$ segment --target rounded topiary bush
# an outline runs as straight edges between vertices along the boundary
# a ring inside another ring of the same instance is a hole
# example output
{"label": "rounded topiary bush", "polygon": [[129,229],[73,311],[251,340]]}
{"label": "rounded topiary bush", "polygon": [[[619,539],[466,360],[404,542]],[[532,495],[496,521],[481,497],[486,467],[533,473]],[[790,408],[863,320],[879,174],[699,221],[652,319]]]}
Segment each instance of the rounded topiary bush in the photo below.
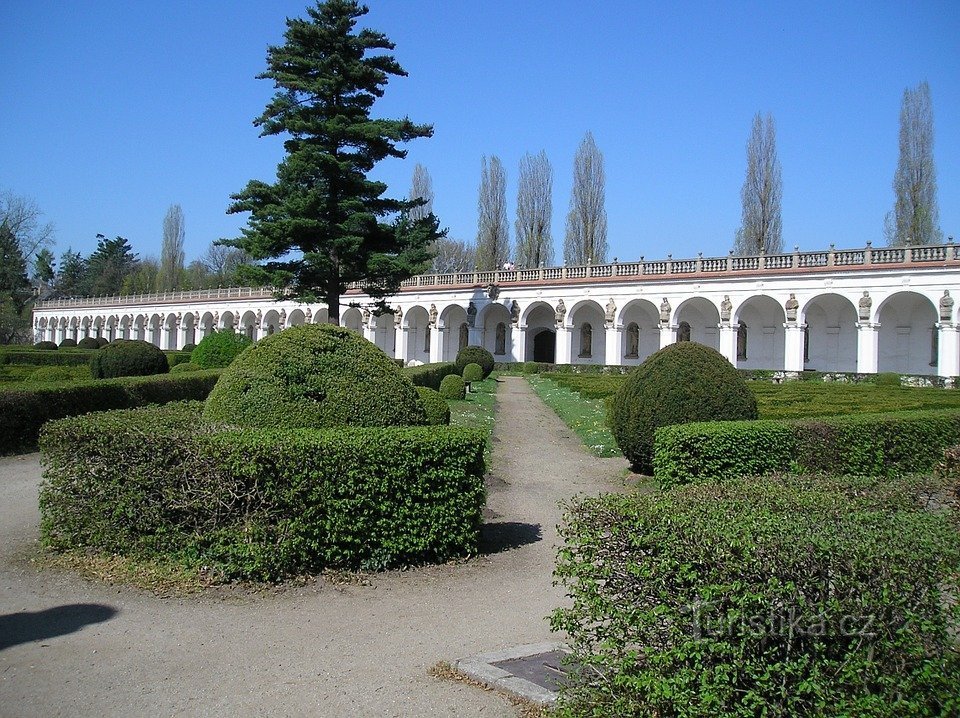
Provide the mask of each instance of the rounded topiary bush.
{"label": "rounded topiary bush", "polygon": [[201,340],[199,344],[192,350],[190,361],[206,369],[227,367],[241,353],[252,344],[251,340],[244,335],[230,330],[222,330],[213,332]]}
{"label": "rounded topiary bush", "polygon": [[468,364],[474,363],[480,365],[483,371],[483,378],[486,378],[493,371],[494,365],[494,357],[489,351],[479,346],[472,345],[463,348],[458,353],[455,361],[458,372],[462,375],[463,371]]}
{"label": "rounded topiary bush", "polygon": [[692,342],[680,342],[668,346],[653,354],[627,376],[618,392],[611,397],[608,413],[608,422],[619,447],[636,471],[651,473],[655,429],[662,426],[701,421],[756,419],[757,415],[756,399],[744,380],[730,362],[714,349]]}
{"label": "rounded topiary bush", "polygon": [[93,337],[85,337],[77,343],[77,348],[90,350],[94,349],[98,349],[100,345],[97,339]]}
{"label": "rounded topiary bush", "polygon": [[446,399],[461,400],[465,398],[466,394],[466,387],[463,378],[455,374],[451,374],[444,377],[441,382],[439,392],[442,397]]}
{"label": "rounded topiary bush", "polygon": [[450,409],[446,400],[441,396],[439,392],[429,387],[417,386],[416,388],[426,410],[427,420],[430,425],[446,425],[450,423]]}
{"label": "rounded topiary bush", "polygon": [[193,342],[189,342],[185,344],[184,345],[180,351],[187,352],[191,352],[196,348],[196,344],[192,343]]}
{"label": "rounded topiary bush", "polygon": [[42,350],[57,350],[58,346],[55,342],[49,341],[40,341],[35,344],[34,348]]}
{"label": "rounded topiary bush", "polygon": [[140,340],[117,340],[104,347],[91,357],[90,365],[92,378],[104,379],[128,376],[143,376],[169,373],[169,366],[166,356],[158,347],[146,341]]}
{"label": "rounded topiary bush", "polygon": [[110,343],[108,339],[104,337],[100,337],[96,339],[99,348],[101,348],[105,346]]}
{"label": "rounded topiary bush", "polygon": [[71,338],[66,338],[59,343],[59,348],[73,348],[77,347],[77,341]]}
{"label": "rounded topiary bush", "polygon": [[243,353],[224,371],[207,400],[204,411],[205,420],[244,426],[270,428],[306,428],[310,427],[423,425],[427,423],[425,408],[412,382],[386,354],[361,336],[344,328],[326,324],[311,324],[292,327],[263,339]]}
{"label": "rounded topiary bush", "polygon": [[183,362],[170,367],[170,373],[186,373],[203,370],[201,366],[192,362]]}
{"label": "rounded topiary bush", "polygon": [[462,377],[465,382],[480,382],[484,377],[483,368],[478,364],[472,363],[465,366],[463,372]]}

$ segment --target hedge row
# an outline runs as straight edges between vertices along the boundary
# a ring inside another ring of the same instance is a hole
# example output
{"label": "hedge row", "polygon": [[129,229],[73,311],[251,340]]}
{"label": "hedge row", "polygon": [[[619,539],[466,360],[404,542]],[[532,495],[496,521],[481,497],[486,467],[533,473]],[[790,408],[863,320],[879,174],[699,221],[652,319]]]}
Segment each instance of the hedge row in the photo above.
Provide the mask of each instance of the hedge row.
{"label": "hedge row", "polygon": [[424,386],[435,390],[439,390],[441,382],[445,376],[453,374],[460,374],[454,362],[440,362],[411,367],[406,367],[402,370],[415,386]]}
{"label": "hedge row", "polygon": [[204,399],[211,391],[219,376],[218,370],[149,377],[132,377],[108,380],[93,380],[53,385],[0,389],[0,454],[35,448],[42,425],[49,421],[90,412],[137,407],[149,404],[161,404],[173,401]]}
{"label": "hedge row", "polygon": [[567,634],[573,653],[572,672],[562,690],[557,716],[683,716],[687,718],[790,716],[828,718],[960,715],[960,662],[951,634],[960,618],[956,579],[960,566],[960,537],[945,515],[927,509],[917,497],[934,487],[915,480],[823,479],[783,476],[684,486],[665,491],[581,499],[568,506],[560,532],[565,541],[555,574],[573,601],[553,614],[552,627]]}
{"label": "hedge row", "polygon": [[97,351],[72,348],[53,351],[36,349],[32,347],[5,347],[0,350],[0,365],[70,366],[89,364],[90,357]]}
{"label": "hedge row", "polygon": [[770,420],[735,422],[707,422],[668,426],[657,429],[654,450],[654,474],[663,486],[707,480],[725,481],[742,477],[791,471],[796,473],[817,472],[841,475],[886,476],[931,471],[942,457],[945,449],[960,442],[960,412],[952,409],[875,414],[859,414],[799,420]]}
{"label": "hedge row", "polygon": [[321,430],[237,430],[200,422],[201,404],[195,402],[63,419],[45,426],[40,441],[45,469],[40,498],[42,541],[53,550],[80,548],[139,557],[172,558],[192,568],[211,567],[221,578],[267,580],[334,567],[369,570],[449,559],[477,552],[484,501],[484,435],[476,430],[444,427],[344,428]]}

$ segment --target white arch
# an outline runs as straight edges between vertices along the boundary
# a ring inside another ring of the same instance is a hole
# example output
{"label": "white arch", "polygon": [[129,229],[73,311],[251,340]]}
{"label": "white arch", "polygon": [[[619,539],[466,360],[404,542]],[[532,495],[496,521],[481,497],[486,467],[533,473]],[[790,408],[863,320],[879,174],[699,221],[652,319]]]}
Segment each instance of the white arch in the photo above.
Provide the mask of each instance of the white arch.
{"label": "white arch", "polygon": [[571,329],[571,359],[574,364],[606,364],[606,343],[605,312],[598,302],[592,299],[584,299],[574,303],[568,312],[565,323]]}
{"label": "white arch", "polygon": [[740,325],[738,329],[736,364],[738,368],[779,370],[784,368],[785,339],[784,323],[785,313],[783,306],[770,295],[752,295],[739,303],[732,314],[734,326]]}
{"label": "white arch", "polygon": [[690,328],[690,340],[719,350],[719,310],[713,302],[701,296],[693,296],[680,303],[674,312],[675,324],[678,328],[678,341],[680,337],[680,328],[685,322]]}
{"label": "white arch", "polygon": [[937,331],[938,309],[926,295],[911,291],[900,291],[892,294],[884,299],[877,308],[876,315],[880,326],[878,340],[878,371],[920,375],[937,373]]}
{"label": "white arch", "polygon": [[[648,299],[638,298],[627,302],[620,310],[617,319],[618,326],[622,327],[622,334],[620,346],[621,363],[625,365],[637,365],[660,348],[660,333],[659,310],[658,306]],[[632,339],[630,335],[631,324],[636,325],[636,347],[632,346]]]}

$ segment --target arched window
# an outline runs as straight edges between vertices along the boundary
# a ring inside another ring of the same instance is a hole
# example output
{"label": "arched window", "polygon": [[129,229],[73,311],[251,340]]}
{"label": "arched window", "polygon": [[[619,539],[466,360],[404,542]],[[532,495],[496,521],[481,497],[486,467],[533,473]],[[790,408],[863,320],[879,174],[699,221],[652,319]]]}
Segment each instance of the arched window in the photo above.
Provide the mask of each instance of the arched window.
{"label": "arched window", "polygon": [[691,340],[691,328],[688,322],[684,321],[679,324],[678,329],[677,342],[687,342]]}
{"label": "arched window", "polygon": [[463,349],[468,345],[469,339],[469,331],[468,324],[465,322],[460,325],[459,334],[459,338],[458,349]]}
{"label": "arched window", "polygon": [[640,331],[639,327],[636,323],[632,322],[627,326],[626,332],[627,340],[627,344],[625,358],[638,358],[639,352],[639,339]]}
{"label": "arched window", "polygon": [[740,320],[738,324],[737,331],[737,361],[747,360],[747,348],[748,328],[744,321]]}
{"label": "arched window", "polygon": [[495,349],[494,353],[498,355],[503,355],[507,352],[505,351],[506,335],[506,327],[505,323],[501,322],[496,325],[496,336]]}
{"label": "arched window", "polygon": [[592,326],[588,323],[584,323],[581,328],[580,333],[580,350],[579,357],[584,358],[592,358]]}

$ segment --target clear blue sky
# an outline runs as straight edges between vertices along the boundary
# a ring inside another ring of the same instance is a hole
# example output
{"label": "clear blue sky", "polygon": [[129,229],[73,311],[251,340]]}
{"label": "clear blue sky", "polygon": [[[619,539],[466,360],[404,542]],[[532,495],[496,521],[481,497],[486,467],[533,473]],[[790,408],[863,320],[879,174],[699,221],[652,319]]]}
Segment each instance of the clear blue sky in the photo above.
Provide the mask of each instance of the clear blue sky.
{"label": "clear blue sky", "polygon": [[[427,166],[436,190],[435,211],[453,238],[474,239],[481,155],[499,155],[507,170],[512,240],[518,162],[524,153],[545,150],[554,167],[553,236],[560,257],[575,149],[590,129],[606,159],[610,254],[625,259],[726,254],[739,224],[746,144],[753,115],[759,111],[774,115],[783,177],[784,245],[809,250],[883,243],[883,217],[892,206],[900,102],[904,88],[928,80],[934,103],[941,228],[960,239],[960,2],[837,3],[717,2],[706,3],[460,0],[374,0],[363,23],[388,34],[409,77],[392,81],[375,112],[434,124],[435,137],[410,143],[408,159],[383,163],[376,171],[396,195],[406,195],[415,162]],[[265,67],[266,47],[281,42],[285,17],[304,15],[303,0],[203,1],[190,2],[7,0],[0,4],[0,163],[0,187],[34,199],[56,228],[57,256],[69,246],[88,254],[98,233],[127,236],[140,256],[159,255],[162,217],[174,202],[185,212],[188,259],[199,255],[216,238],[236,236],[245,217],[224,214],[231,195],[253,178],[271,181],[283,151],[279,140],[260,138],[252,123],[274,90],[270,81],[254,79]]]}

